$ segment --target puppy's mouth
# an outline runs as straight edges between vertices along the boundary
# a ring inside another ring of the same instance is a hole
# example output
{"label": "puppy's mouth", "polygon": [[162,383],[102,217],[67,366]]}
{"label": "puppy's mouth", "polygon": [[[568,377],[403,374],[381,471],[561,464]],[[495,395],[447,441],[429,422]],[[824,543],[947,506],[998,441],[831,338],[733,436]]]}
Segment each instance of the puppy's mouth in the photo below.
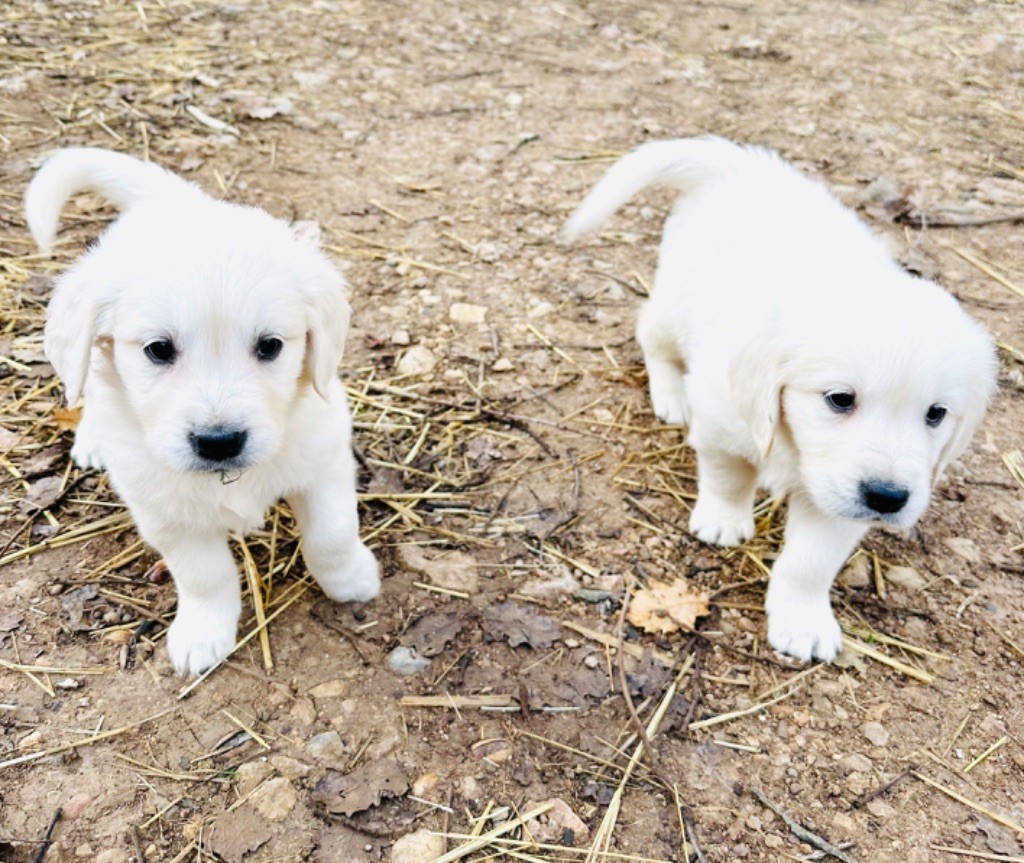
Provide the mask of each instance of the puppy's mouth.
{"label": "puppy's mouth", "polygon": [[232,481],[240,477],[243,472],[252,466],[252,460],[246,457],[239,457],[218,461],[195,458],[188,467],[188,472],[197,474],[220,475],[222,481]]}

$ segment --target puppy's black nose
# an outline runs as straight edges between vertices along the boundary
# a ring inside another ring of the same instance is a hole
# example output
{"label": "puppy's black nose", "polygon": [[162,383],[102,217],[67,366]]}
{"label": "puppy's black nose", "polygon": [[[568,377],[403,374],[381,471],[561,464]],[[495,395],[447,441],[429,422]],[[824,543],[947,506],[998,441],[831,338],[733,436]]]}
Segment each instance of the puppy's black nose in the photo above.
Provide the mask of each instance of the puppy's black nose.
{"label": "puppy's black nose", "polygon": [[247,437],[247,431],[235,430],[220,426],[203,429],[200,433],[190,433],[190,441],[194,451],[199,457],[211,461],[219,462],[237,457],[243,450]]}
{"label": "puppy's black nose", "polygon": [[898,512],[904,507],[910,496],[909,491],[903,487],[890,482],[875,480],[868,480],[860,482],[860,490],[862,501],[869,509],[882,514],[890,514]]}

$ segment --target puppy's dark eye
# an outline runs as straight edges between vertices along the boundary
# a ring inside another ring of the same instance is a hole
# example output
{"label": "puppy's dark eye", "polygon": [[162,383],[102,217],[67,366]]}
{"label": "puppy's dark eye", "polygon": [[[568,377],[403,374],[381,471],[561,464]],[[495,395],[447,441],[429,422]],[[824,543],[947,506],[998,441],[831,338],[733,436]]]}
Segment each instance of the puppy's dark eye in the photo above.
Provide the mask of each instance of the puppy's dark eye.
{"label": "puppy's dark eye", "polygon": [[264,336],[259,339],[255,348],[255,354],[258,359],[262,361],[272,361],[279,355],[283,347],[283,343],[281,339],[273,336]]}
{"label": "puppy's dark eye", "polygon": [[847,413],[852,411],[856,404],[855,393],[844,391],[831,391],[824,394],[825,401],[832,410],[838,413]]}
{"label": "puppy's dark eye", "polygon": [[143,349],[145,354],[149,360],[155,364],[162,365],[168,365],[173,363],[177,356],[177,351],[172,341],[167,339],[159,339],[146,344]]}
{"label": "puppy's dark eye", "polygon": [[926,413],[926,422],[928,426],[935,427],[941,423],[947,414],[948,410],[945,406],[935,404],[931,406]]}

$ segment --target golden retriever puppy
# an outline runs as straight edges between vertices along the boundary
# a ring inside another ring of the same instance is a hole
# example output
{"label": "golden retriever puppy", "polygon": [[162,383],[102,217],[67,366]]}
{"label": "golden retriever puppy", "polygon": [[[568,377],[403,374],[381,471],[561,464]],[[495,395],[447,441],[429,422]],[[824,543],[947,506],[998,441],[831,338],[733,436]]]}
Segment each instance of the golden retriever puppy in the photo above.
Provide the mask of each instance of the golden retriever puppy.
{"label": "golden retriever puppy", "polygon": [[941,287],[900,270],[880,239],[822,185],[807,178],[770,151],[709,137],[648,143],[615,163],[577,210],[562,233],[567,241],[596,228],[629,198],[650,184],[668,185],[683,193],[665,225],[653,293],[640,312],[638,328],[655,414],[665,422],[685,425],[698,462],[698,497],[690,518],[690,530],[704,541],[724,546],[738,545],[754,535],[752,508],[758,486],[790,499],[784,546],[773,568],[766,599],[769,643],[777,650],[803,660],[833,660],[841,646],[841,632],[830,606],[829,589],[839,569],[872,524],[909,529],[928,507],[931,487],[945,467],[964,450],[984,414],[996,378],[992,338]]}
{"label": "golden retriever puppy", "polygon": [[344,280],[312,239],[259,209],[217,201],[192,184],[152,164],[106,150],[81,148],[59,151],[45,162],[27,189],[25,205],[30,230],[43,251],[51,249],[63,204],[83,188],[96,190],[124,211],[93,247],[58,279],[48,311],[44,349],[64,384],[69,404],[85,394],[84,411],[71,454],[79,465],[105,468],[144,538],[165,558],[178,591],[178,607],[166,640],[172,664],[179,673],[198,673],[224,659],[233,647],[241,608],[239,580],[227,542],[229,532],[245,533],[263,522],[265,510],[282,496],[288,500],[302,529],[304,561],[327,595],[338,601],[367,601],[379,593],[377,561],[359,539],[350,418],[344,389],[337,377],[350,315]]}

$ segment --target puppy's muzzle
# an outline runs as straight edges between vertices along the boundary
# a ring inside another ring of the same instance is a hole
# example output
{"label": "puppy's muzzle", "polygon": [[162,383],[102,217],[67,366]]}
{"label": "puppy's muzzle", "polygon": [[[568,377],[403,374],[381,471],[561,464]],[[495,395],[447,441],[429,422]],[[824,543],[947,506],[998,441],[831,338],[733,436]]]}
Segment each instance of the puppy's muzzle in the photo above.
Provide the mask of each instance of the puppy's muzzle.
{"label": "puppy's muzzle", "polygon": [[894,514],[903,509],[910,497],[909,490],[894,483],[878,480],[866,480],[860,482],[860,495],[864,506],[876,513],[886,515]]}
{"label": "puppy's muzzle", "polygon": [[206,461],[219,463],[238,458],[244,449],[247,438],[247,431],[234,429],[221,426],[214,426],[189,435],[190,443],[195,454],[200,458]]}

